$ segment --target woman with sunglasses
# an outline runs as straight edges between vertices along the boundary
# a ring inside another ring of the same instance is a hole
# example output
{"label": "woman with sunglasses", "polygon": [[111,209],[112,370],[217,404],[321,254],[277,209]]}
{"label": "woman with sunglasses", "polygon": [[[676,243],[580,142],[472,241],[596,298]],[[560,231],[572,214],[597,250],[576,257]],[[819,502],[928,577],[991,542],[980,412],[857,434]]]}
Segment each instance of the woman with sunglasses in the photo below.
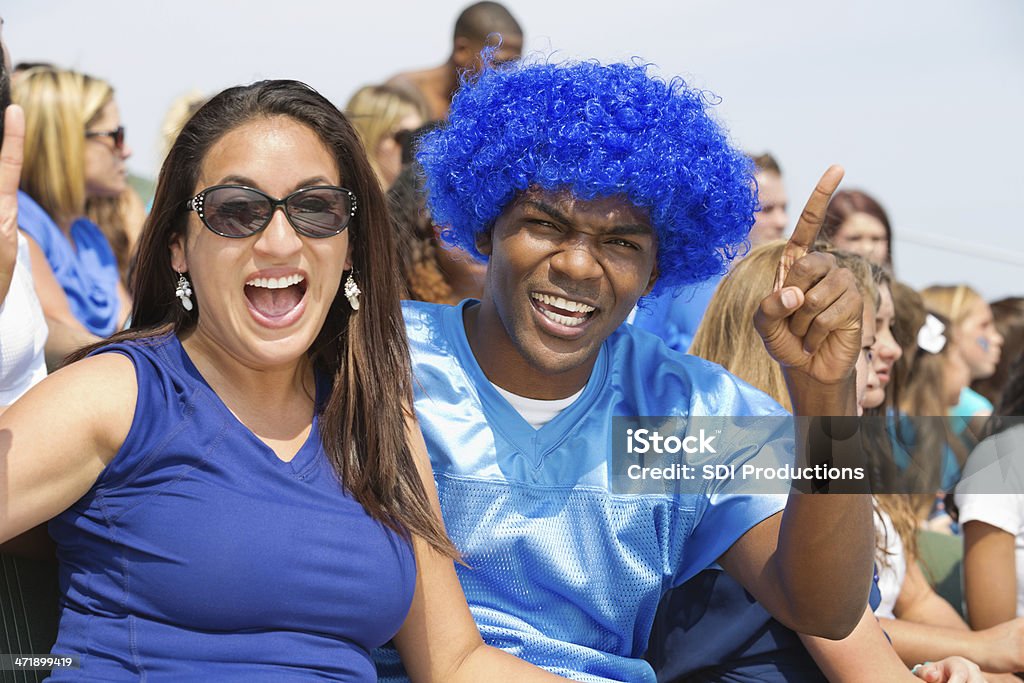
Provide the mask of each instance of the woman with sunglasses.
{"label": "woman with sunglasses", "polygon": [[147,227],[140,242],[131,328],[79,355],[87,356],[50,376],[0,417],[5,461],[0,469],[0,542],[47,520],[58,550],[63,598],[60,631],[53,653],[77,655],[81,669],[56,669],[52,680],[213,680],[222,681],[377,680],[370,651],[393,637],[415,681],[553,680],[557,678],[483,644],[465,602],[452,562],[458,554],[445,534],[424,445],[411,411],[411,381],[393,243],[382,193],[351,124],[324,97],[295,81],[267,81],[224,91],[201,108],[186,125],[164,163]]}
{"label": "woman with sunglasses", "polygon": [[116,197],[127,190],[125,162],[132,150],[124,142],[124,131],[112,88],[106,82],[80,73],[49,67],[35,67],[24,72],[14,83],[12,98],[25,109],[26,124],[25,155],[19,198],[19,226],[31,238],[32,268],[37,292],[47,317],[69,324],[80,332],[80,342],[89,343],[123,328],[131,302],[119,279],[118,263],[110,244],[100,227],[86,217],[88,200]]}

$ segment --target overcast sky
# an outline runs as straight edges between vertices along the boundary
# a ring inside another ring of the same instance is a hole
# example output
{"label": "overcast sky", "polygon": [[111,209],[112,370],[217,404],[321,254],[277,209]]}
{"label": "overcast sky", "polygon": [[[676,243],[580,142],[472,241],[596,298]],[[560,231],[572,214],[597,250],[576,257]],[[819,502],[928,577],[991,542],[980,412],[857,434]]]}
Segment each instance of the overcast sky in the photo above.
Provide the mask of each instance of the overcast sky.
{"label": "overcast sky", "polygon": [[[991,299],[1024,294],[1024,244],[1020,206],[1024,200],[1024,3],[1020,0],[900,0],[830,1],[698,0],[569,3],[546,0],[510,0],[507,5],[525,28],[527,52],[613,61],[641,57],[667,76],[679,75],[720,97],[717,113],[738,145],[753,152],[769,150],[782,162],[794,215],[824,168],[835,161],[847,167],[845,187],[865,189],[884,203],[894,224],[896,275],[914,286],[965,281]],[[5,37],[15,61],[50,61],[101,76],[113,83],[134,154],[128,165],[136,174],[156,175],[159,126],[168,105],[176,96],[195,88],[212,93],[224,87],[263,78],[285,77],[305,80],[341,106],[360,85],[381,81],[400,69],[437,65],[448,57],[453,21],[466,2],[459,0],[402,1],[386,0],[286,3],[281,0],[217,0],[133,1],[9,0],[4,3]]]}

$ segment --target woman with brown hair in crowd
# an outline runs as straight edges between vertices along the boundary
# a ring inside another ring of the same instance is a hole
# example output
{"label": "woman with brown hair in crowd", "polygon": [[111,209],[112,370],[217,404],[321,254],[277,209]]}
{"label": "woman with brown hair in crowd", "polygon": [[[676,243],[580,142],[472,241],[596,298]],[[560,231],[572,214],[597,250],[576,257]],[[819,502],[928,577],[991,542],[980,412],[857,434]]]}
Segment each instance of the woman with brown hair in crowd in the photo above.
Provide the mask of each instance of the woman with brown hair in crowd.
{"label": "woman with brown hair in crowd", "polygon": [[891,271],[893,266],[892,249],[892,231],[889,219],[881,204],[867,193],[860,190],[840,190],[834,194],[828,206],[820,237],[837,247],[862,256],[871,262],[885,267]]}

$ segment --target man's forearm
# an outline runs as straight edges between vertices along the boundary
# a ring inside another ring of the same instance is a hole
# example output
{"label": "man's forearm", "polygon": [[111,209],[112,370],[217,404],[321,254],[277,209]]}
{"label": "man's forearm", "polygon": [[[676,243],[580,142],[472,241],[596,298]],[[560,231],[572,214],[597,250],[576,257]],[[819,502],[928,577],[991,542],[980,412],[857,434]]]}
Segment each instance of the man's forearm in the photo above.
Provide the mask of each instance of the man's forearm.
{"label": "man's forearm", "polygon": [[792,608],[794,621],[799,623],[803,632],[834,639],[844,638],[853,630],[867,605],[873,573],[874,536],[870,496],[860,494],[805,495],[795,493],[790,498],[783,515],[775,560],[783,589]]}
{"label": "man's forearm", "polygon": [[[856,625],[867,605],[873,568],[875,541],[871,497],[865,493],[844,494],[831,492],[821,486],[833,486],[835,482],[816,484],[818,493],[791,495],[782,519],[776,561],[796,614],[821,617],[834,623],[816,624],[815,632],[830,637],[845,637]],[[853,378],[833,384],[821,384],[799,373],[786,373],[796,420],[796,454],[798,463],[810,465],[864,464],[857,435],[855,386]]]}

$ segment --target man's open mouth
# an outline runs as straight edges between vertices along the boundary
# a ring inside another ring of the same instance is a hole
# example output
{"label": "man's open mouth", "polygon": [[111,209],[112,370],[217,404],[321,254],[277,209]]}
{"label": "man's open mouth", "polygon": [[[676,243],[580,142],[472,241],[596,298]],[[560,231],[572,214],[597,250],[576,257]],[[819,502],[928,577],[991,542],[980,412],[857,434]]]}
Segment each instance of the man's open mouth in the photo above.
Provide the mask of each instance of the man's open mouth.
{"label": "man's open mouth", "polygon": [[534,306],[541,314],[555,323],[569,327],[576,327],[587,321],[597,309],[593,306],[577,301],[540,293],[531,293],[531,299]]}

